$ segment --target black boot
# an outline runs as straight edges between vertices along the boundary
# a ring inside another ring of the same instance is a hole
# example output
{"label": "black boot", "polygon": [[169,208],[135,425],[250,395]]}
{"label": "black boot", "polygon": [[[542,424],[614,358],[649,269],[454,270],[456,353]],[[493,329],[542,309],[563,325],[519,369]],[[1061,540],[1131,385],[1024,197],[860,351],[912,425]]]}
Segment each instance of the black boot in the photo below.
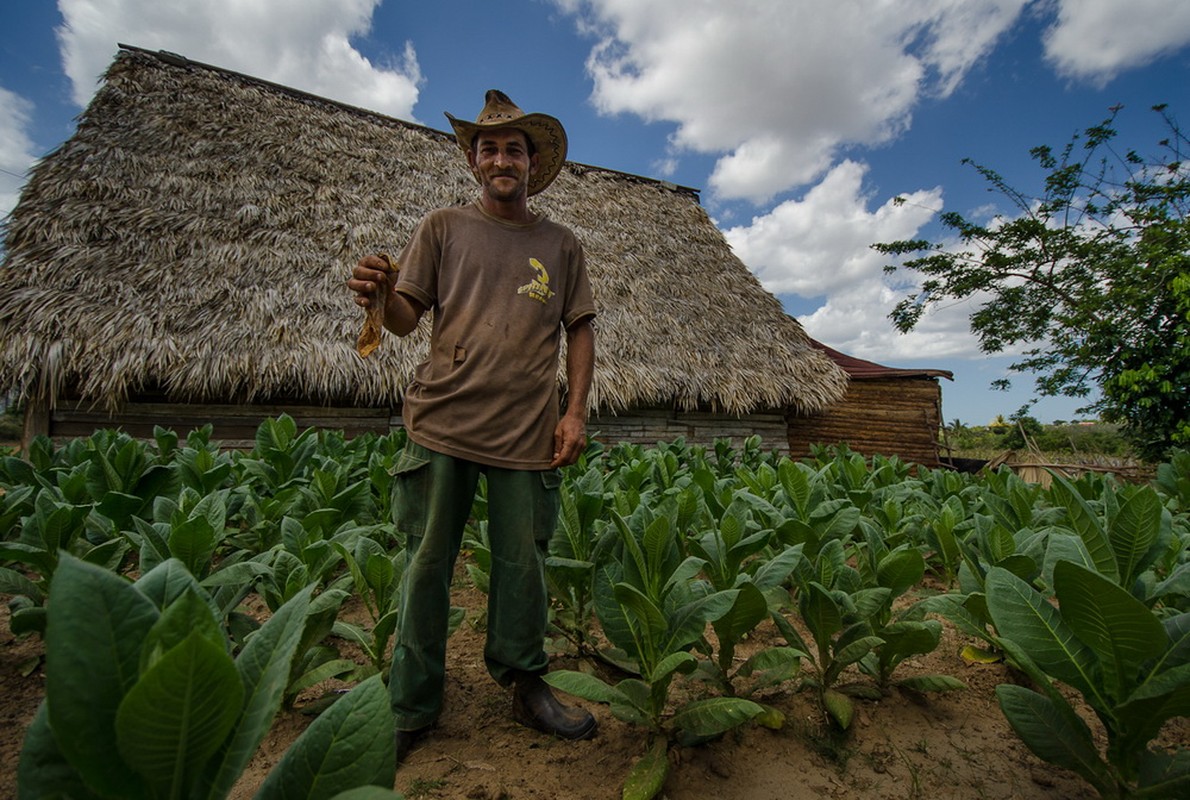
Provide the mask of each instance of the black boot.
{"label": "black boot", "polygon": [[425,726],[421,728],[413,730],[397,730],[395,734],[395,748],[396,764],[400,765],[419,740],[429,731],[432,726]]}
{"label": "black boot", "polygon": [[592,738],[596,732],[596,721],[590,713],[581,708],[566,706],[560,703],[539,674],[519,673],[514,677],[513,716],[516,721],[539,731],[566,739],[574,740]]}

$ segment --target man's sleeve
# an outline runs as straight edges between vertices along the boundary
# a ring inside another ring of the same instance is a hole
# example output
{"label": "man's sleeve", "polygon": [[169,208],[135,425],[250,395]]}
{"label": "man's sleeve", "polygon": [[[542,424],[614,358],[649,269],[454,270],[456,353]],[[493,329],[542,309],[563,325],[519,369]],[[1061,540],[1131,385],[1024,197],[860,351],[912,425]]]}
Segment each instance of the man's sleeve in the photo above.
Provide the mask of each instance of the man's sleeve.
{"label": "man's sleeve", "polygon": [[420,222],[413,235],[399,256],[398,263],[400,269],[395,291],[414,299],[427,309],[434,308],[437,300],[438,271],[441,255],[440,219],[432,212]]}
{"label": "man's sleeve", "polygon": [[594,318],[597,313],[586,267],[585,254],[581,245],[575,242],[575,251],[570,278],[568,282],[567,295],[562,320],[564,327],[568,329],[574,326],[577,322]]}

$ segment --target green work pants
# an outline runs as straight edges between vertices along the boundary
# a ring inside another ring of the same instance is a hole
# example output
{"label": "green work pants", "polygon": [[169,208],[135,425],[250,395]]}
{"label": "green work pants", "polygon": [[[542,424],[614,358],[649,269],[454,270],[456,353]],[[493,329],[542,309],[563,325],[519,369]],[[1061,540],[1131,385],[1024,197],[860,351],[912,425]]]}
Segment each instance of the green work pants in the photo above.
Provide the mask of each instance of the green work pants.
{"label": "green work pants", "polygon": [[481,473],[486,475],[488,491],[488,531],[491,559],[485,662],[490,674],[503,685],[509,685],[515,672],[541,673],[548,665],[543,647],[548,615],[548,596],[544,576],[544,558],[557,521],[560,478],[558,470],[532,471],[501,469],[438,453],[409,441],[395,468],[394,522],[406,538],[406,568],[400,590],[400,604],[389,684],[391,701],[398,730],[415,730],[434,723],[442,708],[451,578]]}

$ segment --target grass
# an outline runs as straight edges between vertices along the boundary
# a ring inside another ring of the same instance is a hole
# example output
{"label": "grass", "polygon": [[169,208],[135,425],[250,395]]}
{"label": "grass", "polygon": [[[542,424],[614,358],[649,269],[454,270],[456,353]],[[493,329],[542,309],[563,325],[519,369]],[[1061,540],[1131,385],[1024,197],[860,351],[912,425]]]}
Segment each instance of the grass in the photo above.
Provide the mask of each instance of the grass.
{"label": "grass", "polygon": [[411,800],[415,798],[428,797],[432,796],[436,791],[443,788],[447,785],[447,781],[443,779],[415,779],[405,791],[405,796]]}

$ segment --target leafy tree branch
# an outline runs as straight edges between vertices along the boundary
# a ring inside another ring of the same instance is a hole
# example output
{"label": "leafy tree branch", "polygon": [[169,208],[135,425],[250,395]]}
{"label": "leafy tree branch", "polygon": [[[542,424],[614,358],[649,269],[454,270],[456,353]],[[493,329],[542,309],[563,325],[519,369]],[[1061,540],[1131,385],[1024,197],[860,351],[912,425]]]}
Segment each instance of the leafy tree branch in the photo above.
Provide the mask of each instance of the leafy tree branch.
{"label": "leafy tree branch", "polygon": [[1114,106],[1105,120],[1075,136],[1059,151],[1040,145],[1029,152],[1045,177],[1038,197],[1011,186],[997,171],[968,159],[963,160],[1019,213],[981,224],[951,210],[940,214],[940,221],[958,240],[958,247],[918,239],[874,244],[876,251],[907,260],[885,268],[890,275],[902,267],[921,276],[921,281],[888,315],[900,332],[910,332],[930,309],[955,301],[975,301],[969,324],[983,352],[993,354],[1024,347],[1011,371],[1033,374],[1039,396],[1098,397],[1085,408],[1119,424],[1144,456],[1157,460],[1175,445],[1190,442],[1190,421],[1186,397],[1190,395],[1190,223],[1190,167],[1182,160],[1190,141],[1166,106],[1154,106],[1168,132],[1154,157],[1118,147],[1116,120],[1123,106]]}

